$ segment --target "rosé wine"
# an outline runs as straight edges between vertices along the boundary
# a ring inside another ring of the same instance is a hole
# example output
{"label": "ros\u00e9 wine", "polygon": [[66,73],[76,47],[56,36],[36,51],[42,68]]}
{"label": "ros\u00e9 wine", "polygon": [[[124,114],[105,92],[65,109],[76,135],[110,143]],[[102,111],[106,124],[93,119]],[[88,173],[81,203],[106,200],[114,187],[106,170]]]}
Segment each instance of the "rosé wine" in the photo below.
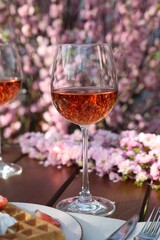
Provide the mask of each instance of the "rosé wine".
{"label": "ros\u00e9 wine", "polygon": [[89,87],[90,88],[85,87],[87,88],[68,88],[53,90],[51,94],[53,102],[56,108],[63,117],[72,122],[81,126],[86,125],[87,125],[98,122],[104,118],[110,112],[116,101],[117,95],[117,91],[116,91],[112,89],[95,88]]}
{"label": "ros\u00e9 wine", "polygon": [[16,79],[0,79],[0,106],[5,104],[9,102],[14,99],[17,95],[20,89],[21,85],[21,81],[22,80],[14,78]]}

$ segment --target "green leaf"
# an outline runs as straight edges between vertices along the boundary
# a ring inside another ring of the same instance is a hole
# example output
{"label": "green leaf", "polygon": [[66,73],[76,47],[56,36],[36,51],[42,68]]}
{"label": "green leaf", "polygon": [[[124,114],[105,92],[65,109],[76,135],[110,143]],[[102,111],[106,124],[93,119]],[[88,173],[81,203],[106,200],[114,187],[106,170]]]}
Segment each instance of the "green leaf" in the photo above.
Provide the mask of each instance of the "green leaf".
{"label": "green leaf", "polygon": [[156,184],[152,185],[152,188],[156,190],[160,190],[160,185],[154,185]]}
{"label": "green leaf", "polygon": [[5,31],[2,29],[0,29],[0,34],[2,38],[2,40],[7,41],[9,41],[10,37],[10,36],[9,32]]}
{"label": "green leaf", "polygon": [[159,51],[156,51],[153,56],[155,60],[158,60],[160,55]]}
{"label": "green leaf", "polygon": [[128,160],[134,161],[134,157],[132,156],[127,157],[130,159]]}
{"label": "green leaf", "polygon": [[127,174],[123,174],[122,176],[122,180],[125,181],[128,179],[128,175]]}
{"label": "green leaf", "polygon": [[159,11],[160,7],[160,3],[157,3],[157,8]]}
{"label": "green leaf", "polygon": [[137,155],[140,151],[140,148],[139,147],[135,147],[136,148],[133,148],[134,151]]}
{"label": "green leaf", "polygon": [[147,164],[140,164],[141,168],[144,169],[148,169],[149,167],[149,165]]}
{"label": "green leaf", "polygon": [[135,183],[134,184],[139,187],[142,187],[143,186],[143,182],[139,181],[135,181]]}

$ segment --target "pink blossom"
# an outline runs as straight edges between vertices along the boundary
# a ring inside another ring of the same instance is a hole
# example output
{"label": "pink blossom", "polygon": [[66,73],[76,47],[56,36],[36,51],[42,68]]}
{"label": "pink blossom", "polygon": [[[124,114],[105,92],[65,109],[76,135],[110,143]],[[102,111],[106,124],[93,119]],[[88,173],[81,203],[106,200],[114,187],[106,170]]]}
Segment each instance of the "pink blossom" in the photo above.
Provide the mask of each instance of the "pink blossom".
{"label": "pink blossom", "polygon": [[27,4],[25,4],[19,8],[18,11],[19,15],[22,17],[24,17],[28,15],[29,7]]}
{"label": "pink blossom", "polygon": [[126,150],[124,154],[127,158],[135,158],[136,153],[135,152],[134,150]]}
{"label": "pink blossom", "polygon": [[140,133],[138,137],[138,140],[143,143],[146,147],[148,147],[152,149],[160,149],[160,137],[159,135],[147,133],[148,134],[142,133]]}
{"label": "pink blossom", "polygon": [[42,20],[41,18],[40,21],[38,23],[38,28],[43,32],[45,32],[47,27],[49,23],[49,19],[48,16],[44,15],[46,16],[42,16]]}
{"label": "pink blossom", "polygon": [[128,137],[124,138],[123,137],[120,141],[120,145],[122,148],[126,148],[130,150],[132,150],[134,148],[140,148],[141,146],[141,144],[137,141],[136,140],[136,139]]}
{"label": "pink blossom", "polygon": [[[155,149],[153,148],[154,149],[149,151],[149,153],[148,152],[149,156],[151,156],[152,157],[152,160],[154,158],[155,160],[157,159],[157,161],[160,161],[160,149],[157,148],[157,149]],[[152,149],[152,148],[151,148]]]}
{"label": "pink blossom", "polygon": [[45,45],[42,45],[37,48],[37,53],[42,57],[44,57],[46,53],[47,50]]}
{"label": "pink blossom", "polygon": [[41,160],[44,160],[44,157],[42,153],[38,151],[34,148],[31,148],[28,154],[30,158],[32,158],[36,159],[37,158]]}
{"label": "pink blossom", "polygon": [[124,156],[124,154],[122,150],[118,148],[110,147],[108,150],[110,154],[110,161],[111,161],[113,166],[118,166],[120,163],[125,161],[126,160]]}
{"label": "pink blossom", "polygon": [[109,174],[109,179],[114,182],[118,182],[119,181],[123,179],[117,174],[119,173],[111,172]]}
{"label": "pink blossom", "polygon": [[154,158],[146,153],[144,151],[143,153],[137,154],[135,157],[135,161],[140,164],[144,164],[151,163],[154,161]]}
{"label": "pink blossom", "polygon": [[128,175],[131,171],[132,173],[132,171],[134,168],[135,164],[129,160],[128,159],[124,160],[124,161],[119,163],[118,166],[119,170],[117,171],[119,172],[126,175],[127,173]]}
{"label": "pink blossom", "polygon": [[26,24],[22,26],[21,30],[24,36],[29,37],[31,36],[31,26],[28,24]]}
{"label": "pink blossom", "polygon": [[[77,143],[77,145],[72,142],[68,141],[59,141],[49,152],[48,161],[53,165],[61,164],[63,165],[68,164],[66,165],[70,164],[70,161],[73,160],[77,159],[81,157],[81,149]],[[47,165],[47,160],[46,163]],[[56,159],[56,163],[55,161]]]}
{"label": "pink blossom", "polygon": [[157,163],[159,162],[155,162],[155,164],[154,162],[150,168],[150,174],[153,179],[153,180],[160,181],[160,164]]}
{"label": "pink blossom", "polygon": [[149,177],[147,173],[143,170],[139,172],[138,172],[135,178],[137,182],[142,182],[146,181]]}
{"label": "pink blossom", "polygon": [[61,16],[63,8],[62,4],[51,4],[49,13],[51,18],[59,18],[57,17]]}
{"label": "pink blossom", "polygon": [[[136,184],[141,185],[145,181],[149,179],[152,181],[159,181],[160,158],[159,149],[150,148],[150,150],[141,145],[142,148],[136,152],[134,149],[125,149],[121,148],[117,140],[118,138],[117,134],[112,133],[105,130],[101,130],[97,131],[93,131],[93,134],[90,133],[88,149],[88,155],[90,170],[95,169],[99,176],[103,176],[108,173],[109,178],[115,181],[121,180],[124,177],[122,176],[133,179],[134,177]],[[43,160],[45,166],[51,165],[56,166],[67,165],[71,165],[73,162],[77,164],[81,167],[82,165],[82,135],[80,129],[76,129],[72,134],[60,134],[55,127],[51,126],[53,127],[45,133],[47,134],[39,133],[27,133],[22,136],[19,140],[21,147],[23,153],[28,153],[30,157],[33,157],[40,160]],[[139,134],[135,134],[131,141],[139,143],[138,139],[146,139],[143,135]],[[109,139],[115,139],[114,144],[109,144],[104,145],[104,142]],[[123,135],[125,140],[126,138],[126,133],[122,131],[121,137],[121,141]],[[149,137],[154,139],[156,137],[154,135],[150,135]],[[128,136],[134,133],[127,133]],[[131,147],[136,145],[131,143]],[[147,133],[145,137],[148,137]],[[146,143],[148,144],[148,140]]]}
{"label": "pink blossom", "polygon": [[9,112],[4,115],[1,115],[0,120],[0,124],[1,126],[0,127],[5,127],[3,126],[8,125],[8,123],[12,121],[13,117],[12,112]]}

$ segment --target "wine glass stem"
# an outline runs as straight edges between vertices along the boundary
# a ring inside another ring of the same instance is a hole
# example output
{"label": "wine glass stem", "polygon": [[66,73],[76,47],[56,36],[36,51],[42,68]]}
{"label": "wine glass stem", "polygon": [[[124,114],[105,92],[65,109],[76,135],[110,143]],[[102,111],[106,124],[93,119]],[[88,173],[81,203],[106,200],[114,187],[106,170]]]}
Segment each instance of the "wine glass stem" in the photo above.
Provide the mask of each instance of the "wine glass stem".
{"label": "wine glass stem", "polygon": [[86,127],[82,127],[81,125],[82,139],[82,147],[83,163],[83,167],[82,184],[82,189],[79,197],[79,201],[82,202],[86,202],[86,203],[91,201],[92,199],[92,197],[90,193],[89,187],[89,183],[88,168],[88,128]]}
{"label": "wine glass stem", "polygon": [[1,117],[0,120],[0,167],[1,169],[4,165],[3,159],[2,156],[2,130],[1,125],[2,127],[1,122]]}
{"label": "wine glass stem", "polygon": [[2,141],[1,132],[1,126],[0,129],[0,170],[3,169],[4,165],[4,163],[2,157],[2,143],[1,139]]}
{"label": "wine glass stem", "polygon": [[2,161],[2,148],[1,143],[2,145],[1,140],[1,125],[0,127],[0,164]]}

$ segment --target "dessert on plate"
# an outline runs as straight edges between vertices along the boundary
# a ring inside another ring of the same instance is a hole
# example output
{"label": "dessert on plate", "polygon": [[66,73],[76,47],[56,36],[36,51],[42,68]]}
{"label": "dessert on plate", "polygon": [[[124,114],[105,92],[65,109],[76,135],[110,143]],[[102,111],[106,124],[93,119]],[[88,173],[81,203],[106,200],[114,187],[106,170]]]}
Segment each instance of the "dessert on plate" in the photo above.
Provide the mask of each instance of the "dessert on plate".
{"label": "dessert on plate", "polygon": [[[21,209],[10,203],[4,197],[4,202],[2,196],[0,196],[0,222],[4,224],[0,224],[0,240],[6,240],[10,239],[15,240],[65,240],[65,237],[63,232],[62,229],[47,221],[45,220],[48,220],[46,214],[46,218],[44,218],[45,214],[41,212],[41,215],[37,216],[35,214],[31,214]],[[44,214],[43,219],[39,218]],[[13,225],[12,223],[13,220]]]}

